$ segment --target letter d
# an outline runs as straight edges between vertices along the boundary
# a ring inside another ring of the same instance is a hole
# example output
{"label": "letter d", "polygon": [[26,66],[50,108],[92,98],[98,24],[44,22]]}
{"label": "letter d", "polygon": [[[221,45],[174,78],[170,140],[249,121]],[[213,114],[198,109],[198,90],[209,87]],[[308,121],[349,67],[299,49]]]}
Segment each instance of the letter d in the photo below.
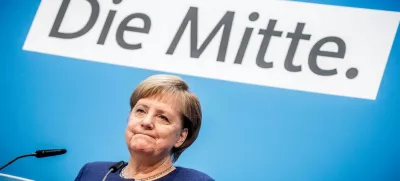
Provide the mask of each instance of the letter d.
{"label": "letter d", "polygon": [[52,27],[51,31],[49,35],[51,37],[55,37],[59,38],[68,39],[76,38],[85,34],[93,27],[97,20],[99,13],[99,4],[97,0],[86,0],[90,3],[92,11],[88,22],[87,23],[83,28],[76,32],[70,33],[64,33],[59,31],[59,29],[71,0],[63,0],[62,4],[57,15],[54,23]]}

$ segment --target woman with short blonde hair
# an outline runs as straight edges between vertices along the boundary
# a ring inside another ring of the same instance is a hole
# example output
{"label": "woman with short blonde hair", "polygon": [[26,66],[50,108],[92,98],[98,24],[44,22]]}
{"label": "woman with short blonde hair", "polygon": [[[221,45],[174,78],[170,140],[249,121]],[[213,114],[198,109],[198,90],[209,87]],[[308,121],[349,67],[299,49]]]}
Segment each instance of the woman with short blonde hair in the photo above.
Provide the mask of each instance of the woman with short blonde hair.
{"label": "woman with short blonde hair", "polygon": [[195,94],[189,91],[189,87],[185,81],[179,77],[172,75],[161,74],[151,76],[141,82],[133,92],[130,98],[130,106],[131,110],[129,116],[125,134],[126,143],[130,154],[130,160],[114,173],[109,173],[110,168],[115,162],[99,162],[87,163],[80,171],[75,181],[97,180],[102,179],[105,174],[109,181],[134,180],[185,181],[189,180],[206,181],[214,181],[211,177],[206,174],[196,170],[182,167],[176,167],[172,164],[177,161],[180,156],[198,137],[202,120],[202,115],[200,102]]}

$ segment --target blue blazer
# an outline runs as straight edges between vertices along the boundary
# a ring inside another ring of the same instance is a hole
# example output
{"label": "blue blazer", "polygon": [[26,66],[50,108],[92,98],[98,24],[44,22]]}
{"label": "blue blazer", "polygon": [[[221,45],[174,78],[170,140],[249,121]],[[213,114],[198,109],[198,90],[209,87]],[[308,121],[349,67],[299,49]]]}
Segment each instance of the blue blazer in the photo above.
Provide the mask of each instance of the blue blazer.
{"label": "blue blazer", "polygon": [[[117,162],[91,162],[93,163],[88,163],[83,166],[80,170],[74,181],[102,181],[103,177],[108,173],[110,167]],[[157,180],[158,181],[215,181],[211,177],[206,174],[196,170],[182,167],[176,167],[176,169],[171,172],[167,175]],[[107,181],[135,181],[132,179],[124,179],[119,176],[121,169],[114,173],[110,173],[107,178]]]}

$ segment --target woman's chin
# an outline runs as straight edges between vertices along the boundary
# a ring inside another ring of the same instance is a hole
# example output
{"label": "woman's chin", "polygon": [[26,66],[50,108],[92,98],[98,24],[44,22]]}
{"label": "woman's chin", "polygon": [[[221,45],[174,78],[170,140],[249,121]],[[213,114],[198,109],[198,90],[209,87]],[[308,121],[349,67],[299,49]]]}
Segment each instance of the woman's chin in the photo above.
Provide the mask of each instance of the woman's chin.
{"label": "woman's chin", "polygon": [[147,144],[141,144],[135,143],[130,145],[130,150],[137,153],[150,153],[154,150]]}

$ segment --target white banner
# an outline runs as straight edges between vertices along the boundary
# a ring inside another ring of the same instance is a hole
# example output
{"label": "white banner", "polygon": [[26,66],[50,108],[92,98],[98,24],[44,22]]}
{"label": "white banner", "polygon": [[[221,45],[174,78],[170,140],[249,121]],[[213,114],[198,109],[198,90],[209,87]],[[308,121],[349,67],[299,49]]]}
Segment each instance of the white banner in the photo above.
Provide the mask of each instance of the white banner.
{"label": "white banner", "polygon": [[285,1],[248,0],[244,1],[214,0],[172,0],[168,1],[156,0],[137,1],[127,0],[42,0],[27,38],[23,49],[31,51],[57,55],[85,60],[168,72],[265,86],[375,100],[398,26],[400,17],[399,12],[393,12]]}

